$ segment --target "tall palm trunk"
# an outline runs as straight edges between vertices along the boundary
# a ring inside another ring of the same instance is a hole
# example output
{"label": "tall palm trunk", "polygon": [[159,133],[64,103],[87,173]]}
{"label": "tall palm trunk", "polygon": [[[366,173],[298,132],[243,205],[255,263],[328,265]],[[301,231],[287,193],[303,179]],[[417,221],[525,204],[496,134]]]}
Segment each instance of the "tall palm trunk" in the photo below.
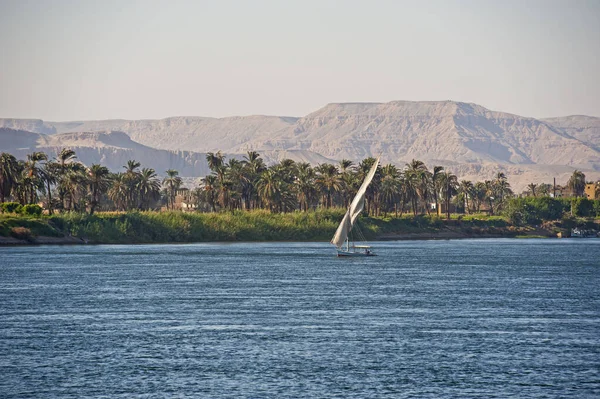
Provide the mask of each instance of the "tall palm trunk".
{"label": "tall palm trunk", "polygon": [[49,215],[51,215],[53,214],[52,201],[51,189],[50,182],[49,180],[46,180],[48,193],[48,211]]}

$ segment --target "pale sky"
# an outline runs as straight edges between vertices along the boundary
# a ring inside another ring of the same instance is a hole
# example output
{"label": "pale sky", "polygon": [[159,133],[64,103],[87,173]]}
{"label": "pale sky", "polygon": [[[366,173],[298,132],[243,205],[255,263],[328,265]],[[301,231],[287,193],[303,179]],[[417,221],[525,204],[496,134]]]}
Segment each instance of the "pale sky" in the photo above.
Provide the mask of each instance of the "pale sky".
{"label": "pale sky", "polygon": [[452,100],[477,103],[491,109],[535,117],[581,114],[600,116],[600,0],[522,0],[404,1],[256,0],[250,1],[0,0],[0,117],[37,118],[53,121],[125,118],[130,119],[194,116],[272,115],[303,116],[331,102],[385,102],[395,100]]}

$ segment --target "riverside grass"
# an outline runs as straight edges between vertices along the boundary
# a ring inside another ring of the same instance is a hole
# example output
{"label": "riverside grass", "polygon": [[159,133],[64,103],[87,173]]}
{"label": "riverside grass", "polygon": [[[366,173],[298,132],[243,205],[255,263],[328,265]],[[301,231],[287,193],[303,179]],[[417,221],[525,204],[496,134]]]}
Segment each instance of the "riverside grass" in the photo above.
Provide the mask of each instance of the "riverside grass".
{"label": "riverside grass", "polygon": [[[53,237],[74,236],[91,243],[123,244],[147,243],[237,241],[330,241],[344,213],[345,209],[321,209],[307,212],[273,213],[263,210],[214,213],[186,213],[178,211],[164,212],[132,212],[128,213],[104,212],[91,215],[79,213],[69,213],[38,217],[0,214],[0,235],[11,236],[12,228],[23,227],[30,229],[32,236],[49,236]],[[416,216],[406,215],[397,218],[390,215],[383,217],[361,217],[360,222],[361,231],[367,239],[390,238],[400,235],[429,235],[433,238],[442,232],[468,236],[515,236],[523,233],[523,228],[515,228],[502,217],[481,215],[449,220],[427,215]]]}
{"label": "riverside grass", "polygon": [[148,212],[79,214],[61,214],[44,218],[55,230],[96,243],[150,243],[228,241],[316,241],[329,240],[344,212],[340,210],[312,212],[298,212],[282,214],[273,214],[267,211],[262,211],[223,213]]}

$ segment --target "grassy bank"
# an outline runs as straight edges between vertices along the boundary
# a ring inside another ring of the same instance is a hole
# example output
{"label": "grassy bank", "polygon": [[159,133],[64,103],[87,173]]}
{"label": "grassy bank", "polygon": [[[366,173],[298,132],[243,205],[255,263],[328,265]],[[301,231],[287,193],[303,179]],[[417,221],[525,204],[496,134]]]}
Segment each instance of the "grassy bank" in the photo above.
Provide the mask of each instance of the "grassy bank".
{"label": "grassy bank", "polygon": [[274,214],[264,211],[206,214],[198,213],[166,212],[104,213],[92,215],[80,214],[61,214],[48,217],[34,218],[22,216],[0,216],[0,236],[20,238],[15,232],[15,228],[22,227],[29,229],[31,237],[44,236],[72,236],[81,238],[94,243],[153,243],[176,242],[233,241],[285,241],[289,240],[310,241],[329,240],[343,214],[340,210],[300,213]]}
{"label": "grassy bank", "polygon": [[[344,213],[341,209],[280,214],[274,214],[264,211],[225,213],[141,212],[130,213],[70,214],[36,217],[0,214],[0,236],[9,237],[34,242],[41,237],[64,237],[72,242],[74,237],[93,243],[151,243],[229,241],[329,241]],[[550,236],[555,234],[554,230],[536,228],[532,226],[512,226],[505,218],[481,215],[464,217],[447,220],[431,216],[412,216],[399,217],[361,218],[361,230],[367,239],[453,238],[486,236],[511,237],[533,235]]]}

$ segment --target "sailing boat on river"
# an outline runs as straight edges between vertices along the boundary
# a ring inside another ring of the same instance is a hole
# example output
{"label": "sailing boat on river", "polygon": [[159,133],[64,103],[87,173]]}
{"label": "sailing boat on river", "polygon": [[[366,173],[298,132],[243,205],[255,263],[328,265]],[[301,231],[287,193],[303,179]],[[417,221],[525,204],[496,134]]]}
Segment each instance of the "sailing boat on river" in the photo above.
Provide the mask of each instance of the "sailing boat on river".
{"label": "sailing boat on river", "polygon": [[[363,211],[366,191],[374,176],[378,167],[380,158],[378,157],[372,166],[351,203],[330,243],[336,246],[337,252],[337,256],[377,256],[371,250],[369,245],[355,245],[353,239],[351,246],[349,235],[354,229],[357,234],[361,236],[360,231],[356,225],[359,214]],[[365,241],[363,236],[361,241]]]}

